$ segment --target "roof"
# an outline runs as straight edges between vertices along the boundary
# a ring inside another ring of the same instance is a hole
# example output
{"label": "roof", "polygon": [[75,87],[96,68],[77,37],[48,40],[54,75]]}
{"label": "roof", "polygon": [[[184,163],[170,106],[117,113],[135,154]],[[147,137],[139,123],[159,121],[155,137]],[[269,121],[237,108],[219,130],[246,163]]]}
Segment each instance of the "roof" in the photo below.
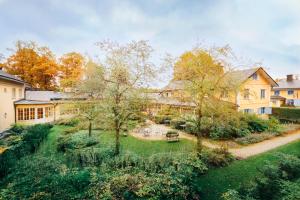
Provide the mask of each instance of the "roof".
{"label": "roof", "polygon": [[20,99],[22,100],[15,101],[15,103],[13,104],[18,105],[37,105],[48,104],[52,104],[52,102],[48,101],[38,101],[32,100]]}
{"label": "roof", "polygon": [[282,79],[278,81],[277,80],[278,86],[279,87],[274,87],[274,89],[300,89],[300,80],[295,79],[291,81],[287,81],[286,79]]}
{"label": "roof", "polygon": [[0,79],[3,79],[15,82],[24,84],[25,82],[21,79],[20,78],[13,75],[9,74],[6,72],[0,69]]}
{"label": "roof", "polygon": [[75,95],[74,94],[74,93],[57,92],[53,91],[26,91],[26,100],[41,101],[47,101],[60,100],[73,99]]}
{"label": "roof", "polygon": [[[256,68],[247,69],[243,70],[239,70],[233,71],[229,73],[231,77],[241,84],[247,80],[249,78],[255,73],[260,70],[265,78],[268,80],[273,87],[278,86],[278,85],[274,79],[261,67],[258,67]],[[162,91],[179,90],[180,90],[184,89],[184,80],[171,80],[168,85],[163,88],[162,87]]]}
{"label": "roof", "polygon": [[271,99],[278,100],[285,100],[286,98],[281,96],[273,95],[272,94]]}

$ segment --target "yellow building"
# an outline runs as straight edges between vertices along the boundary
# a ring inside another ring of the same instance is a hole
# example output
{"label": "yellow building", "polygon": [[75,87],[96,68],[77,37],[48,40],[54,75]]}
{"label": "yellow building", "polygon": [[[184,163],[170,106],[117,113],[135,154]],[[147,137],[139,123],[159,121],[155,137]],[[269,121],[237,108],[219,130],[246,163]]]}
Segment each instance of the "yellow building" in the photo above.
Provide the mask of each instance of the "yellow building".
{"label": "yellow building", "polygon": [[296,106],[300,106],[300,81],[298,77],[294,75],[287,75],[286,79],[281,79],[277,81],[278,85],[277,87],[273,87],[272,91],[273,95],[271,98],[274,107],[278,107],[284,105]]}
{"label": "yellow building", "polygon": [[24,98],[25,82],[20,79],[17,77],[9,74],[0,69],[0,133],[5,130],[9,128],[14,122],[15,124],[15,111],[14,102]]}
{"label": "yellow building", "polygon": [[[232,75],[239,80],[236,81],[240,83],[240,90],[233,95],[228,95],[224,100],[234,103],[239,111],[246,113],[254,113],[260,115],[264,117],[272,113],[271,96],[271,91],[272,87],[278,86],[276,82],[272,79],[264,69],[260,67],[261,68],[256,68],[244,70],[240,70],[232,72]],[[161,90],[161,92],[154,102],[155,102],[156,109],[163,106],[168,104],[173,107],[183,107],[186,111],[187,107],[192,108],[193,104],[187,102],[188,97],[184,94],[184,81],[176,80],[172,80],[168,85]]]}

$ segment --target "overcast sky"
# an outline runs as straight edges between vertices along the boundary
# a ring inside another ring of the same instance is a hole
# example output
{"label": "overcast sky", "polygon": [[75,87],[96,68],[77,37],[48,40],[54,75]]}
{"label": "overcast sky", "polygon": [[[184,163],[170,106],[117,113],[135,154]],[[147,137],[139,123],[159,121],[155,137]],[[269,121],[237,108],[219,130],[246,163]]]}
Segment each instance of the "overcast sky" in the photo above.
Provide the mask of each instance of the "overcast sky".
{"label": "overcast sky", "polygon": [[0,0],[0,53],[8,54],[6,48],[13,47],[15,40],[32,40],[49,47],[59,56],[64,53],[74,51],[96,55],[98,50],[95,46],[95,42],[107,39],[115,40],[119,42],[127,42],[133,40],[148,40],[155,50],[156,55],[164,55],[166,52],[176,56],[191,48],[198,42],[210,45],[224,45],[229,44],[237,55],[262,63],[274,78],[281,77],[288,73],[300,74],[300,0],[294,0],[173,0],[128,0],[120,1],[110,0],[105,1],[95,0]]}

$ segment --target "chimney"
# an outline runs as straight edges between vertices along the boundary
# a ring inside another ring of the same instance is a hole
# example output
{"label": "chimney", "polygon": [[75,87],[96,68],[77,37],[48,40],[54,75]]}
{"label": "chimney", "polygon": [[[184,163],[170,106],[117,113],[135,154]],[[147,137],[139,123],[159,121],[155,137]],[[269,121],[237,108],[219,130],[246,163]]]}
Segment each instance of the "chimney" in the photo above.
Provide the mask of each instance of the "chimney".
{"label": "chimney", "polygon": [[287,81],[289,82],[293,81],[293,75],[291,74],[289,75],[287,75]]}

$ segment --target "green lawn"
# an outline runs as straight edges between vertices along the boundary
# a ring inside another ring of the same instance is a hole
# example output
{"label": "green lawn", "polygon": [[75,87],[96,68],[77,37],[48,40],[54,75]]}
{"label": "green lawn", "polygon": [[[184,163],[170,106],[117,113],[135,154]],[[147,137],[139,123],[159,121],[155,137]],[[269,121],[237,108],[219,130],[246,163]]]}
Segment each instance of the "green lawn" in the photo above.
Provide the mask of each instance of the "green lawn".
{"label": "green lawn", "polygon": [[295,142],[294,142],[275,149],[268,152],[251,157],[245,160],[237,161],[233,162],[230,166],[222,168],[217,169],[209,170],[209,173],[199,179],[199,185],[202,189],[203,195],[203,200],[215,200],[220,199],[221,194],[225,192],[229,189],[239,188],[240,184],[249,182],[252,179],[258,174],[258,170],[256,170],[267,162],[277,162],[276,153],[280,152],[300,156],[300,140]]}
{"label": "green lawn", "polygon": [[[195,149],[195,142],[189,141],[191,140],[182,139],[178,142],[172,142],[170,143],[166,141],[150,141],[142,140],[135,138],[131,136],[123,137],[122,135],[121,140],[121,152],[129,151],[137,154],[143,156],[148,156],[152,155],[156,153],[181,152],[192,151]],[[38,153],[41,153],[47,156],[52,154],[56,154],[56,145],[57,139],[62,132],[66,127],[62,126],[54,126],[46,141],[42,144]],[[99,137],[100,143],[97,145],[106,146],[114,146],[114,135],[112,132],[106,131],[93,130],[92,135]],[[80,131],[79,134],[83,134],[88,135],[87,131]]]}

